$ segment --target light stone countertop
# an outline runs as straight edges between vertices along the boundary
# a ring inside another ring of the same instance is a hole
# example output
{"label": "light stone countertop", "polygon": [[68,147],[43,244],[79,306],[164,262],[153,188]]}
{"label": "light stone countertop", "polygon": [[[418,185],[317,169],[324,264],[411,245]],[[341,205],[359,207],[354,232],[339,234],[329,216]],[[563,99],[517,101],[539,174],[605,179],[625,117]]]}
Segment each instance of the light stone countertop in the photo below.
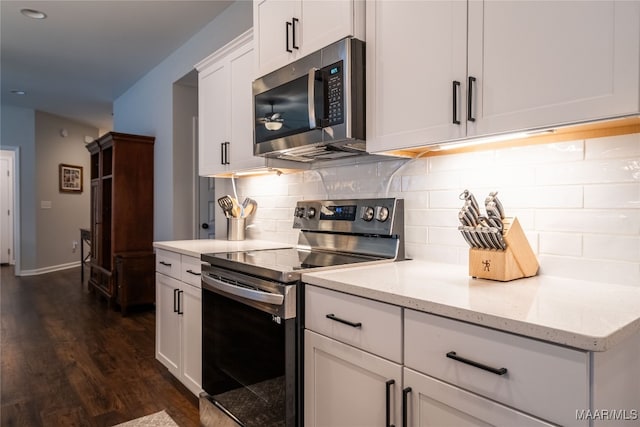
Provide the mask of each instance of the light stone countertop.
{"label": "light stone countertop", "polygon": [[203,239],[199,240],[158,241],[153,243],[153,247],[183,254],[199,258],[202,254],[209,253],[231,252],[235,251],[254,250],[292,247],[293,245],[277,242],[258,240],[249,240],[235,241],[212,239]]}
{"label": "light stone countertop", "polygon": [[500,282],[470,278],[467,267],[411,260],[363,267],[352,267],[338,270],[303,274],[302,280],[307,283],[355,295],[525,336],[589,351],[605,351],[640,331],[640,287],[609,284],[545,276],[539,276],[507,282]]}

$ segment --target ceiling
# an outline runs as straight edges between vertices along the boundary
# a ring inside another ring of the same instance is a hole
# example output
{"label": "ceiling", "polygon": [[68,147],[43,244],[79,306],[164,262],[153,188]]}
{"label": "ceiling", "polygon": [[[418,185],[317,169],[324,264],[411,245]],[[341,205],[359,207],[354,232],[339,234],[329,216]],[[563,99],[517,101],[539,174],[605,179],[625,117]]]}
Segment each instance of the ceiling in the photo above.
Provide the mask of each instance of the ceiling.
{"label": "ceiling", "polygon": [[[183,44],[230,5],[233,1],[211,0],[190,1],[184,0],[164,1],[82,0],[65,1],[51,0],[45,1],[1,0],[0,5],[0,72],[2,104],[34,109],[69,118],[105,130],[112,130],[112,103],[137,81]],[[34,19],[26,17],[19,11],[24,8],[35,9],[47,14],[47,19]],[[16,90],[25,91],[24,95],[12,94]]]}

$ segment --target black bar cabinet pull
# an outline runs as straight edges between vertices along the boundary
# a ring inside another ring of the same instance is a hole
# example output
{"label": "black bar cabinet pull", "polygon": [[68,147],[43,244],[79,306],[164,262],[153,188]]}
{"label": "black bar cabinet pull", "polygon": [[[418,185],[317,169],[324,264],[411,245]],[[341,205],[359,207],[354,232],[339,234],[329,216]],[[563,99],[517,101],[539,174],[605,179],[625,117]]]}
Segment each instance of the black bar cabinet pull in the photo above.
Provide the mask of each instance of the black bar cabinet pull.
{"label": "black bar cabinet pull", "polygon": [[194,272],[193,270],[189,269],[187,270],[186,271],[186,272],[196,276],[201,276],[201,273]]}
{"label": "black bar cabinet pull", "polygon": [[174,289],[173,292],[173,310],[174,312],[178,312],[177,303],[177,297],[176,295],[179,290],[180,289]]}
{"label": "black bar cabinet pull", "polygon": [[225,163],[224,157],[225,147],[225,143],[223,142],[221,143],[220,144],[220,153],[221,165],[224,165]]}
{"label": "black bar cabinet pull", "polygon": [[498,375],[504,375],[508,372],[507,368],[495,368],[458,356],[455,351],[451,351],[446,354],[446,357],[450,358],[459,362],[467,364],[492,373]]}
{"label": "black bar cabinet pull", "polygon": [[286,24],[286,51],[291,53],[293,52],[290,47],[289,44],[289,32],[290,26],[291,28],[293,24],[292,23],[287,21]]}
{"label": "black bar cabinet pull", "polygon": [[337,321],[337,322],[345,324],[355,328],[359,328],[362,327],[362,323],[360,322],[355,323],[335,316],[334,314],[327,314],[326,317],[327,318],[331,320]]}
{"label": "black bar cabinet pull", "polygon": [[164,261],[160,261],[159,263],[164,266],[172,267],[170,266],[173,264],[169,263],[168,263]]}
{"label": "black bar cabinet pull", "polygon": [[459,87],[460,87],[460,82],[458,81],[453,81],[453,95],[452,93],[453,101],[453,124],[457,124],[457,125],[461,124],[460,120],[458,118],[458,103],[457,103]]}
{"label": "black bar cabinet pull", "polygon": [[408,387],[404,389],[403,390],[402,404],[403,416],[403,427],[407,427],[408,423],[408,394],[412,392],[412,387]]}
{"label": "black bar cabinet pull", "polygon": [[229,159],[228,148],[230,143],[228,142],[222,142],[221,145],[221,164],[223,165],[227,165],[231,163],[229,163]]}
{"label": "black bar cabinet pull", "polygon": [[185,291],[179,290],[178,293],[178,312],[177,310],[178,315],[183,315],[182,307],[181,296],[184,292]]}
{"label": "black bar cabinet pull", "polygon": [[299,46],[297,46],[296,41],[296,23],[300,21],[297,18],[293,17],[292,20],[292,45],[293,49],[299,49]]}
{"label": "black bar cabinet pull", "polygon": [[468,101],[467,120],[473,122],[476,120],[473,116],[472,106],[473,104],[473,86],[476,82],[476,78],[469,75],[468,80]]}
{"label": "black bar cabinet pull", "polygon": [[390,406],[391,396],[391,386],[395,384],[395,380],[391,379],[391,380],[386,381],[386,419],[385,426],[388,427],[395,427],[395,426],[391,424]]}

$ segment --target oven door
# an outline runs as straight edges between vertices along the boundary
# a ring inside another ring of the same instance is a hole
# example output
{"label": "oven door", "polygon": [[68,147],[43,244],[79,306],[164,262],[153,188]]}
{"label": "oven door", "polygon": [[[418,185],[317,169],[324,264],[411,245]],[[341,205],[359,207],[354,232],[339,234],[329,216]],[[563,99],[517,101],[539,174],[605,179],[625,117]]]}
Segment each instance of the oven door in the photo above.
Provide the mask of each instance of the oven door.
{"label": "oven door", "polygon": [[[213,268],[203,270],[202,286],[203,356],[202,386],[212,402],[243,426],[295,426],[298,384],[297,365],[297,341],[298,331],[295,314],[295,286],[260,280],[252,277]],[[287,310],[290,298],[294,302],[293,317],[291,310]]]}

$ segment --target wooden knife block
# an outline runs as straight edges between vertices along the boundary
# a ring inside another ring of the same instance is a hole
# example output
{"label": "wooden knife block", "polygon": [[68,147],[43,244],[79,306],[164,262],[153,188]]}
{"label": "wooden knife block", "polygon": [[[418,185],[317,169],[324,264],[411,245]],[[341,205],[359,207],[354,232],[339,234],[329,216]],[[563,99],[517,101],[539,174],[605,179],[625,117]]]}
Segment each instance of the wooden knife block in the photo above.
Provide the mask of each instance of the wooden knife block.
{"label": "wooden knife block", "polygon": [[537,259],[525,235],[517,218],[504,218],[503,236],[507,245],[505,250],[490,250],[474,248],[469,249],[469,273],[471,277],[503,281],[509,281],[525,277],[536,276],[539,266]]}

